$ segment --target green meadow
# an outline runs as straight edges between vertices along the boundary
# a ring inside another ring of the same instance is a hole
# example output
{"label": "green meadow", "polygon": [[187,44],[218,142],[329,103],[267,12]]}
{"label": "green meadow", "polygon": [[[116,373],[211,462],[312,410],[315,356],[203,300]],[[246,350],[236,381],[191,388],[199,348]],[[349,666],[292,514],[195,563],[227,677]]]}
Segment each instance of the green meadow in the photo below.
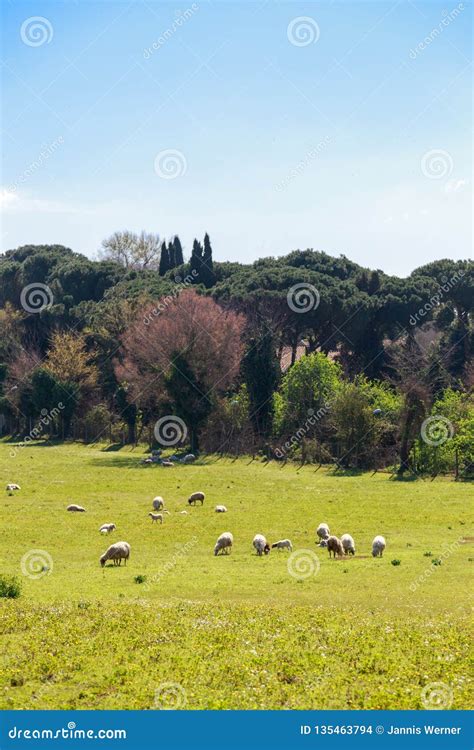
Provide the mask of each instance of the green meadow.
{"label": "green meadow", "polygon": [[[0,708],[80,708],[300,709],[321,708],[408,709],[446,707],[464,709],[472,706],[472,682],[468,670],[474,553],[472,523],[472,485],[441,478],[431,481],[393,481],[387,473],[342,475],[328,469],[208,456],[197,463],[170,468],[139,464],[144,450],[72,444],[17,447],[12,443],[0,442],[0,464],[3,483],[16,482],[22,489],[10,497],[2,487],[0,518],[0,574],[21,579],[21,595],[15,599],[0,598]],[[351,533],[356,544],[356,556],[334,560],[315,544],[317,525],[324,520],[335,534]],[[100,568],[99,557],[112,542],[122,540],[131,543],[131,556],[127,566]],[[273,549],[268,557],[257,558],[251,540],[260,531],[272,542],[289,537],[295,554]],[[234,546],[231,555],[213,556],[215,539],[225,530],[234,533]],[[160,526],[148,517],[154,496],[161,494],[170,513]],[[388,545],[381,560],[371,557],[371,541],[377,533],[385,536]],[[187,496],[200,489],[207,495],[203,507],[187,507]],[[102,537],[98,528],[104,523],[115,522],[117,531]],[[66,513],[69,503],[84,505],[86,513]],[[214,513],[215,504],[225,504],[227,514]]]}

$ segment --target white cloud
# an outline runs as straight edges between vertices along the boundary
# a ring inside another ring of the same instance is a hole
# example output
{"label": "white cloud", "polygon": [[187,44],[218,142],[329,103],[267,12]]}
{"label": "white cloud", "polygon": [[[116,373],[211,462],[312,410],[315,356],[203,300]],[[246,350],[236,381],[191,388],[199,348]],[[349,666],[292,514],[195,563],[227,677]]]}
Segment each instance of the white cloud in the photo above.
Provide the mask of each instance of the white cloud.
{"label": "white cloud", "polygon": [[73,206],[59,201],[41,199],[19,194],[16,190],[0,189],[0,207],[4,213],[75,213],[89,213],[91,212],[77,206]]}

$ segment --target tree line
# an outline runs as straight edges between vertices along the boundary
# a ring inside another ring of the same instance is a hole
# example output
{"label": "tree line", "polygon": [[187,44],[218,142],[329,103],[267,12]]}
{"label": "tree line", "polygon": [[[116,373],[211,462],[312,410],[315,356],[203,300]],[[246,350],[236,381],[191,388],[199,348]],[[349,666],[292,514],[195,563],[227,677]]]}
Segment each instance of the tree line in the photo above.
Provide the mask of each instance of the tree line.
{"label": "tree line", "polygon": [[[336,258],[314,250],[295,251],[286,256],[264,258],[250,264],[213,261],[210,236],[194,241],[188,262],[178,236],[165,241],[150,233],[117,232],[103,242],[100,259],[95,261],[60,245],[22,246],[0,256],[0,425],[6,434],[52,438],[106,439],[131,443],[153,438],[152,427],[161,415],[177,415],[186,426],[186,438],[192,449],[234,453],[259,452],[276,459],[333,463],[341,469],[394,467],[401,475],[409,471],[436,473],[453,470],[465,477],[473,472],[473,322],[474,278],[472,262],[443,260],[420,267],[404,279],[362,267],[343,256]],[[40,296],[36,310],[24,296],[35,289]]]}

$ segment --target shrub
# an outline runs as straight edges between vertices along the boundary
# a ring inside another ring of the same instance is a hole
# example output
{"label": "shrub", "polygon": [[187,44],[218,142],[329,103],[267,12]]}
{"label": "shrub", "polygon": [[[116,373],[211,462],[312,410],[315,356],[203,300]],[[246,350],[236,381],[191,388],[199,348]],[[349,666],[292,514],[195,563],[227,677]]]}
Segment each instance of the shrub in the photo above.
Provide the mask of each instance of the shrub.
{"label": "shrub", "polygon": [[391,564],[394,566],[399,566],[401,564],[401,560],[399,559],[395,559],[391,561]]}
{"label": "shrub", "polygon": [[134,579],[135,583],[140,584],[144,583],[145,582],[147,578],[146,575],[138,574],[138,575],[134,577]]}
{"label": "shrub", "polygon": [[0,598],[19,598],[21,591],[21,584],[17,577],[13,576],[8,576],[0,575]]}

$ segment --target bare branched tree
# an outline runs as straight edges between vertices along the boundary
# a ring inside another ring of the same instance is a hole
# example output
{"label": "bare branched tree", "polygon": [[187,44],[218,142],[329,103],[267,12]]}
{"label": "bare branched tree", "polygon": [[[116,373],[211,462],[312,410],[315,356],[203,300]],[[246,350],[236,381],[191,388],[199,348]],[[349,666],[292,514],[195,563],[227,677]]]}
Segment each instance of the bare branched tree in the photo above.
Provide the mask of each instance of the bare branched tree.
{"label": "bare branched tree", "polygon": [[139,234],[127,230],[122,231],[117,231],[103,241],[100,253],[102,259],[112,260],[128,269],[140,269],[157,270],[159,265],[161,242],[159,235],[143,231]]}

